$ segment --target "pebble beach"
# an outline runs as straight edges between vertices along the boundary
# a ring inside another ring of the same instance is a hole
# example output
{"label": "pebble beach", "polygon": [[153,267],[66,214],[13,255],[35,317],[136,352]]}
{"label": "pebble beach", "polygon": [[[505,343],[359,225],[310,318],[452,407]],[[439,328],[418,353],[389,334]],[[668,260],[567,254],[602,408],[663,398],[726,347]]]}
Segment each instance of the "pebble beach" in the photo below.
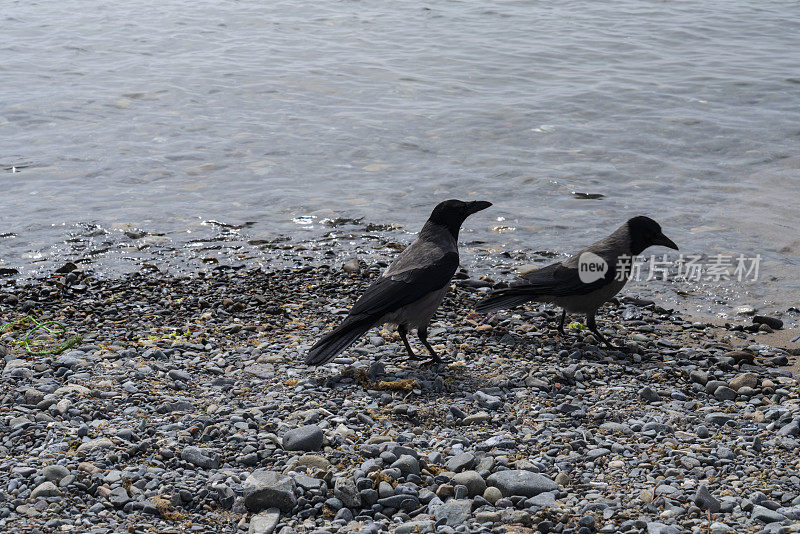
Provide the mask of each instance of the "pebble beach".
{"label": "pebble beach", "polygon": [[354,300],[386,264],[351,261],[272,269],[222,265],[175,276],[149,269],[104,280],[73,264],[46,277],[2,286],[0,302],[3,323],[34,315],[40,321],[55,320],[81,339],[59,354],[31,356],[21,343],[30,325],[7,326],[0,340],[0,529],[4,532],[212,532],[581,533],[681,533],[793,532],[800,530],[800,398],[793,368],[799,351],[763,342],[777,323],[759,324],[746,315],[724,324],[700,321],[624,292],[597,317],[601,330],[624,348],[608,351],[585,331],[573,326],[565,339],[555,334],[556,309],[532,306],[484,316],[473,313],[475,303],[500,282],[460,270],[430,328],[430,341],[446,361],[439,367],[408,359],[395,332],[375,329],[330,364],[314,369],[301,363],[309,346],[344,316]]}

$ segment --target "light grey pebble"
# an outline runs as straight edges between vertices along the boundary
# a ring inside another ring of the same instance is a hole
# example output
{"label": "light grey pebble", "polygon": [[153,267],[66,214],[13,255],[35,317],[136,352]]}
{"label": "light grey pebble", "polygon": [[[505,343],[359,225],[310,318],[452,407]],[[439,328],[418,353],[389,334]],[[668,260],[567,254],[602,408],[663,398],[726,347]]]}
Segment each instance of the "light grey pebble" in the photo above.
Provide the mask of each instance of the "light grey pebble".
{"label": "light grey pebble", "polygon": [[755,505],[751,512],[751,518],[764,523],[771,523],[784,521],[787,518],[782,514],[760,505]]}
{"label": "light grey pebble", "polygon": [[272,534],[280,521],[280,510],[276,508],[270,508],[263,512],[256,514],[250,518],[249,531],[248,529],[249,534]]}
{"label": "light grey pebble", "polygon": [[260,512],[272,508],[277,508],[284,512],[290,511],[296,503],[295,488],[295,483],[291,478],[266,469],[259,469],[254,471],[246,478],[242,487],[245,507],[253,512]]}
{"label": "light grey pebble", "polygon": [[45,478],[49,481],[57,483],[70,474],[70,471],[66,467],[56,464],[52,464],[47,466],[43,468],[42,473]]}
{"label": "light grey pebble", "polygon": [[343,505],[347,507],[353,508],[361,506],[361,498],[353,480],[348,477],[338,477],[334,485],[334,496],[342,501]]}
{"label": "light grey pebble", "polygon": [[193,446],[188,446],[183,449],[181,456],[183,460],[203,469],[217,469],[219,466],[219,455],[213,450],[206,448],[200,448]]}
{"label": "light grey pebble", "polygon": [[532,497],[540,493],[550,491],[558,491],[558,485],[552,480],[538,473],[533,473],[529,471],[517,470],[498,471],[490,475],[486,481],[488,486],[497,487],[502,493],[504,497],[517,496]]}
{"label": "light grey pebble", "polygon": [[479,495],[483,495],[487,487],[485,480],[475,471],[468,470],[455,474],[452,478],[452,483],[455,485],[462,485],[466,487],[468,491],[468,496],[473,497]]}
{"label": "light grey pebble", "polygon": [[63,495],[61,491],[52,481],[47,481],[40,484],[31,492],[30,499],[33,500],[37,499],[41,497],[55,497]]}
{"label": "light grey pebble", "polygon": [[660,396],[658,393],[648,386],[640,389],[639,396],[644,402],[651,403],[657,402],[661,400]]}
{"label": "light grey pebble", "polygon": [[462,500],[451,500],[443,504],[436,506],[433,514],[437,523],[443,522],[447,526],[455,527],[464,524],[471,517],[472,505],[472,501],[467,499]]}

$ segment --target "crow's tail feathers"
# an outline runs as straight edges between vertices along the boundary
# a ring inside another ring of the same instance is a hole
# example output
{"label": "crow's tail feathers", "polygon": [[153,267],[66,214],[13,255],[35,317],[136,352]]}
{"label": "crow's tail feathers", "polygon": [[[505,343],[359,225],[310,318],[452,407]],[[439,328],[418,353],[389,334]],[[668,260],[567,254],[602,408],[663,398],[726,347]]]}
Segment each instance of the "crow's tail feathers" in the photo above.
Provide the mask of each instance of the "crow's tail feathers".
{"label": "crow's tail feathers", "polygon": [[535,293],[524,288],[516,287],[509,287],[511,288],[501,289],[494,292],[488,297],[476,305],[475,310],[480,313],[486,313],[504,309],[509,309],[535,299]]}
{"label": "crow's tail feathers", "polygon": [[365,319],[352,321],[346,321],[338,327],[321,338],[309,351],[305,359],[306,364],[313,365],[322,365],[328,362],[350,346],[373,326],[373,321],[370,317]]}

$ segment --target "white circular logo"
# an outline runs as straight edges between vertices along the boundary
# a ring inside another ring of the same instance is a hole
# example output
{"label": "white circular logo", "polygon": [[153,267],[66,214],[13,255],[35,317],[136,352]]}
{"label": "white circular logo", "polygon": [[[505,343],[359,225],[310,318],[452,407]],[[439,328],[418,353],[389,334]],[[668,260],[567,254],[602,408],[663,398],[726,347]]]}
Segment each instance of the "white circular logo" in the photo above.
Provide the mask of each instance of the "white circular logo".
{"label": "white circular logo", "polygon": [[589,284],[598,280],[604,277],[608,271],[608,263],[601,257],[591,252],[585,252],[580,255],[578,264],[579,276],[582,283]]}

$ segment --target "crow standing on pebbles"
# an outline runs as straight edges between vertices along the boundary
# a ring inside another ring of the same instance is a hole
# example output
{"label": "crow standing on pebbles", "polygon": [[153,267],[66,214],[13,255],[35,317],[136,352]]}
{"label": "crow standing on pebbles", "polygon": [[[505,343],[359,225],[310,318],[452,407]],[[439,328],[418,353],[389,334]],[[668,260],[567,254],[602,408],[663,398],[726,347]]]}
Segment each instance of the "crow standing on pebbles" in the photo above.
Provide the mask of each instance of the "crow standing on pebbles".
{"label": "crow standing on pebbles", "polygon": [[491,203],[483,201],[464,202],[457,200],[446,200],[436,206],[414,242],[408,246],[358,300],[340,326],[322,337],[310,350],[305,359],[307,364],[320,365],[329,361],[348,347],[372,327],[388,323],[396,325],[400,336],[410,357],[417,358],[407,339],[407,332],[416,328],[418,336],[436,363],[442,361],[427,340],[427,326],[447,291],[451,279],[459,265],[457,239],[461,225],[468,216],[489,207]]}
{"label": "crow standing on pebbles", "polygon": [[531,301],[557,304],[563,309],[558,328],[559,332],[564,335],[564,323],[567,312],[586,314],[587,326],[598,338],[610,348],[614,348],[597,329],[595,318],[597,309],[619,292],[625,284],[630,274],[633,258],[651,245],[659,245],[678,250],[678,246],[663,234],[660,225],[646,216],[638,216],[629,220],[609,236],[580,251],[563,262],[556,263],[528,273],[509,287],[492,292],[490,296],[476,306],[477,312],[489,312],[513,307]]}

